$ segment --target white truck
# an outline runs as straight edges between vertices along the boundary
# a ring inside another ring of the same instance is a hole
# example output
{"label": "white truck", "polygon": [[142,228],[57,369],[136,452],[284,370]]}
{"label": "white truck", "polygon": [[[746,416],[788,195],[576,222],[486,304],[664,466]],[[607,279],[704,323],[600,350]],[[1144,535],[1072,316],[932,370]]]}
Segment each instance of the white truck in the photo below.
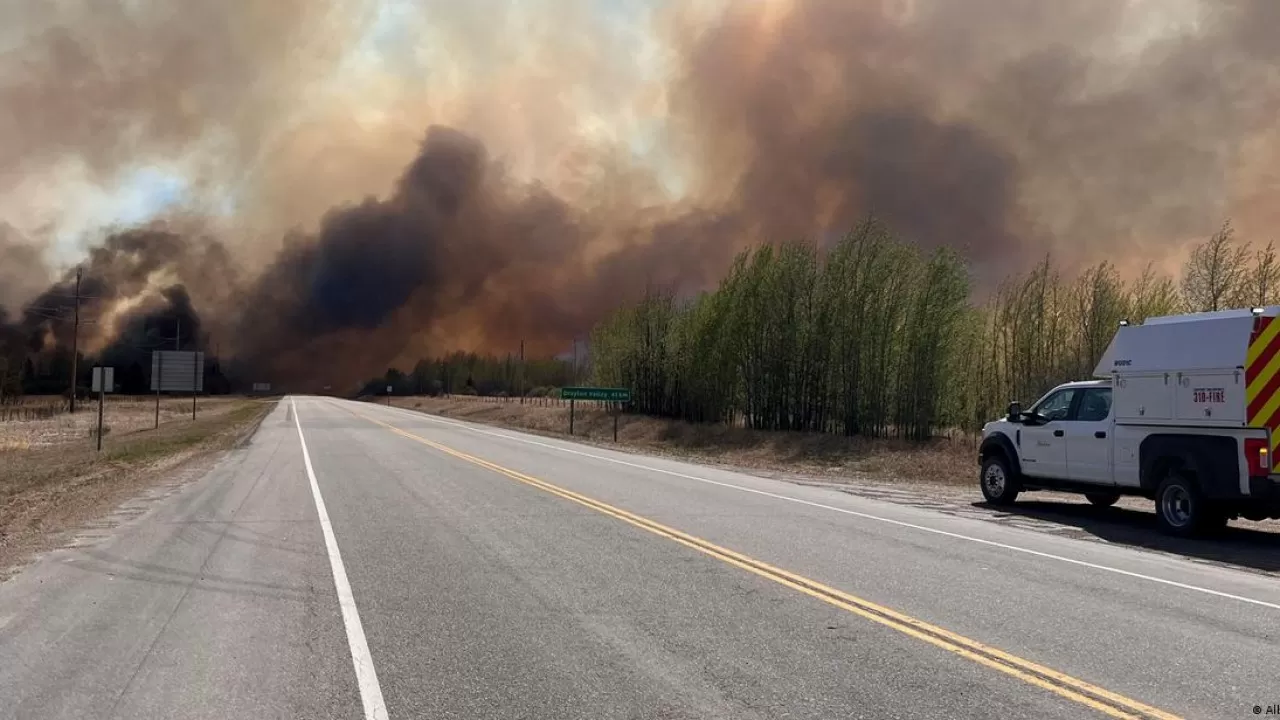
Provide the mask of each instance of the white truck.
{"label": "white truck", "polygon": [[981,489],[989,504],[1011,504],[1022,491],[1050,490],[1082,493],[1094,505],[1109,506],[1126,494],[1154,499],[1160,529],[1175,535],[1187,536],[1223,526],[1229,519],[1280,519],[1280,475],[1273,472],[1271,461],[1280,430],[1280,306],[1151,318],[1142,325],[1122,324],[1095,370],[1096,380],[1066,383],[1052,389],[1025,412],[1017,401],[1010,404],[1006,418],[984,425],[979,453]]}

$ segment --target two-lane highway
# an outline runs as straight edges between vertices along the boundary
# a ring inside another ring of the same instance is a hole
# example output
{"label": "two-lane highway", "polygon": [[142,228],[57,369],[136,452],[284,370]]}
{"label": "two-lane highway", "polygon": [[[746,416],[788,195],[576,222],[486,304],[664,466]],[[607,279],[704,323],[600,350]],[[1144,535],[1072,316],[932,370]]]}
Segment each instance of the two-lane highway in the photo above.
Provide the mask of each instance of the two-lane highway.
{"label": "two-lane highway", "polygon": [[1245,717],[1280,694],[1280,587],[1269,577],[1101,544],[1086,543],[719,470],[450,421],[375,405],[299,396],[277,406],[249,446],[231,453],[215,470],[93,546],[55,552],[0,587],[0,717],[385,717],[592,718]]}

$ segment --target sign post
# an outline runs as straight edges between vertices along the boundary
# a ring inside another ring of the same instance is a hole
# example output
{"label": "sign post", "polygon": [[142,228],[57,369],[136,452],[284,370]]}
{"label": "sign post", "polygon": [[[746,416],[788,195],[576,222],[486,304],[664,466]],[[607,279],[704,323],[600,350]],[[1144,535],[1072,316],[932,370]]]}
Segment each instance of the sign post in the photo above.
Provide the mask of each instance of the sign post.
{"label": "sign post", "polygon": [[198,393],[203,391],[205,353],[201,352],[185,351],[154,351],[152,356],[151,389],[156,392],[155,427],[159,426],[160,395],[165,392],[174,393],[192,392],[192,419],[195,420]]}
{"label": "sign post", "polygon": [[[575,400],[593,400],[619,404],[631,402],[631,392],[629,388],[568,387],[561,389],[561,399],[569,399],[570,406],[569,435],[574,435]],[[617,442],[617,415],[615,412],[614,423],[614,441]]]}
{"label": "sign post", "polygon": [[159,428],[160,406],[161,393],[160,389],[163,383],[163,354],[154,355],[153,365],[154,364],[153,376],[157,379],[152,383],[156,391],[155,404],[155,430]]}
{"label": "sign post", "polygon": [[391,397],[393,390],[393,385],[387,385],[386,388],[387,398],[387,402],[388,406],[391,406]]}
{"label": "sign post", "polygon": [[197,403],[197,389],[201,384],[198,377],[201,373],[202,367],[202,363],[192,362],[193,371],[192,380],[192,417],[193,423],[196,419]]}
{"label": "sign post", "polygon": [[105,397],[106,392],[114,392],[114,367],[94,367],[92,373],[92,391],[99,394],[97,434],[97,451],[101,452],[103,429]]}

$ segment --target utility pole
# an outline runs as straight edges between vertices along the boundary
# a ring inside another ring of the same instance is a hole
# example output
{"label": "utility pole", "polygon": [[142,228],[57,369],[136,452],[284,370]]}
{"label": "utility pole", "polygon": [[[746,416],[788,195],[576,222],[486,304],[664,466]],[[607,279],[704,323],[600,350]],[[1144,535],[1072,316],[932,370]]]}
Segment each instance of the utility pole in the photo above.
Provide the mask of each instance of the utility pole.
{"label": "utility pole", "polygon": [[525,372],[524,349],[524,341],[522,338],[520,342],[519,367],[519,377],[518,388],[520,395],[520,404],[523,405],[525,401],[525,393],[524,388]]}
{"label": "utility pole", "polygon": [[82,267],[76,267],[76,283],[74,307],[73,342],[73,355],[71,363],[71,389],[69,411],[74,415],[76,402],[78,362],[78,332],[80,292],[82,273]]}
{"label": "utility pole", "polygon": [[159,426],[160,408],[161,390],[163,379],[163,350],[156,350],[152,352],[155,356],[155,371],[156,375],[154,382],[156,387],[155,406],[155,422],[154,426],[157,431]]}

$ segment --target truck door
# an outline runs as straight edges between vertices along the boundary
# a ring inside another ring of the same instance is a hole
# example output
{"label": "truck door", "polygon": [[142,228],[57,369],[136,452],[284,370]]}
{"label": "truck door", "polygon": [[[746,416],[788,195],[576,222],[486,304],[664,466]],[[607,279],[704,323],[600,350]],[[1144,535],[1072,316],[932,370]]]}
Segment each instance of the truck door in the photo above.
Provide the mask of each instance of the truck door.
{"label": "truck door", "polygon": [[1067,471],[1065,430],[1077,390],[1076,388],[1064,388],[1046,397],[1030,411],[1042,419],[1044,424],[1026,425],[1020,429],[1020,444],[1019,451],[1023,473],[1029,476],[1059,478],[1065,477]]}
{"label": "truck door", "polygon": [[1112,436],[1111,407],[1112,396],[1110,387],[1091,387],[1081,389],[1079,398],[1070,419],[1064,423],[1066,438],[1066,478],[1078,481],[1109,485],[1115,485],[1112,460],[1113,440]]}

